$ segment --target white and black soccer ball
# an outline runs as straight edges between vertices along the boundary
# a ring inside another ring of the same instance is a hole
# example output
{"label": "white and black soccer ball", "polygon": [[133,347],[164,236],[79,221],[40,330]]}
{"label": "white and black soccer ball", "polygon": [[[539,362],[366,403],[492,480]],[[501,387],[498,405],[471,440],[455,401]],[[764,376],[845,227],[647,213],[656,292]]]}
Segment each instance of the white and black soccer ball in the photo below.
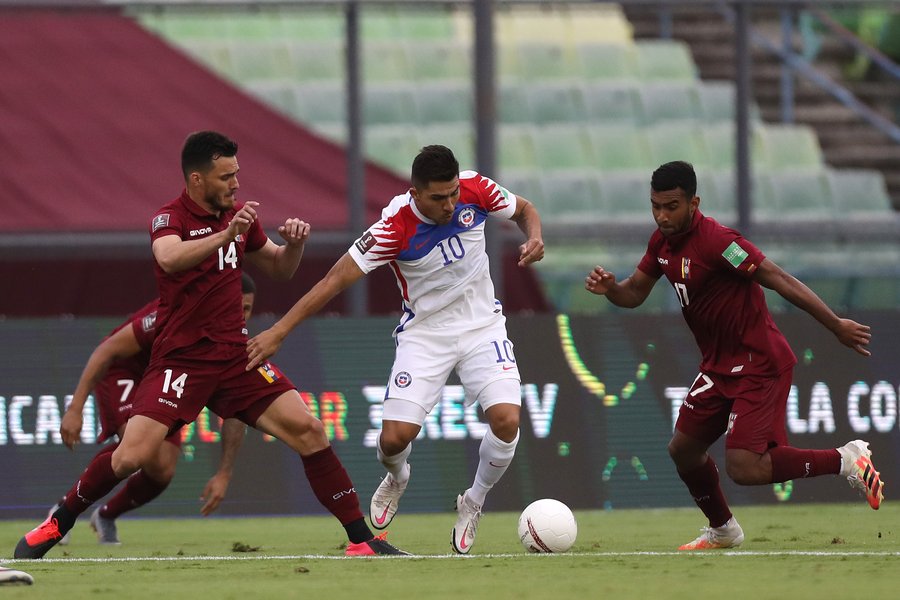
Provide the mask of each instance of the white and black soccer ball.
{"label": "white and black soccer ball", "polygon": [[529,552],[538,553],[559,553],[568,551],[576,541],[577,533],[577,525],[572,511],[563,503],[554,499],[540,499],[527,506],[521,514],[518,523],[518,532],[520,541]]}

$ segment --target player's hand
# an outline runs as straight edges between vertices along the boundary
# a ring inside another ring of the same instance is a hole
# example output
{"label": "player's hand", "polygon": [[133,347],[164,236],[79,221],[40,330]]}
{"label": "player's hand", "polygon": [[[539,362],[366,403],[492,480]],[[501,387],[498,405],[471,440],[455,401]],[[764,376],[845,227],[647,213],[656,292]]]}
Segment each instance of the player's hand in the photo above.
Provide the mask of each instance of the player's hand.
{"label": "player's hand", "polygon": [[311,226],[308,223],[296,218],[286,220],[284,225],[278,228],[278,232],[289,246],[303,246],[308,238],[310,233]]}
{"label": "player's hand", "polygon": [[83,415],[81,411],[74,409],[70,407],[65,413],[61,421],[60,432],[63,442],[72,451],[76,443],[80,441],[80,435],[83,424]]}
{"label": "player's hand", "polygon": [[600,266],[596,266],[587,276],[585,280],[585,289],[588,291],[597,295],[604,295],[616,284],[616,278],[614,274],[606,270]]}
{"label": "player's hand", "polygon": [[246,370],[249,371],[255,368],[278,351],[283,343],[283,337],[279,335],[270,328],[262,332],[249,340],[247,345],[248,363]]}
{"label": "player's hand", "polygon": [[217,509],[221,502],[225,497],[230,481],[230,477],[220,473],[216,473],[206,484],[200,498],[204,503],[200,510],[202,516],[208,516]]}
{"label": "player's hand", "polygon": [[537,238],[531,238],[519,246],[520,254],[518,266],[523,267],[527,265],[541,260],[544,256],[544,244],[542,240]]}
{"label": "player's hand", "polygon": [[234,237],[247,232],[252,224],[257,219],[257,214],[255,207],[259,205],[259,202],[247,201],[235,215],[228,226],[229,236]]}
{"label": "player's hand", "polygon": [[856,322],[850,319],[839,319],[838,324],[834,332],[840,342],[864,356],[871,356],[871,352],[867,348],[871,338],[871,328]]}

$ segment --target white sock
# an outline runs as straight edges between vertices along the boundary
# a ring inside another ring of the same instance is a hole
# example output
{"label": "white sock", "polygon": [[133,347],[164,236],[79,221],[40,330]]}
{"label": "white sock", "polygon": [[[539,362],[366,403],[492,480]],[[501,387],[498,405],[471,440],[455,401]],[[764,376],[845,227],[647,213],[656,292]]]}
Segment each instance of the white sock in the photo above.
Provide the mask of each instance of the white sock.
{"label": "white sock", "polygon": [[513,458],[519,437],[518,430],[514,440],[508,443],[501,440],[489,429],[480,444],[479,453],[480,458],[473,485],[470,489],[466,491],[466,496],[469,502],[478,506],[483,506],[487,493],[501,478],[506,471]]}
{"label": "white sock", "polygon": [[392,456],[386,456],[381,448],[380,434],[377,440],[377,455],[378,459],[397,482],[402,483],[408,481],[410,475],[410,471],[407,459],[411,452],[411,443],[406,446],[400,453]]}

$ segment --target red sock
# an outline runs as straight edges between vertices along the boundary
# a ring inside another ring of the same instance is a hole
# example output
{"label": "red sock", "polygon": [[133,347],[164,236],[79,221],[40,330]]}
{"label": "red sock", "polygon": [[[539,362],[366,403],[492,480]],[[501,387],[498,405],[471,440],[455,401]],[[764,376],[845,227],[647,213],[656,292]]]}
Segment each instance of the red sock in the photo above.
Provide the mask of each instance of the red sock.
{"label": "red sock", "polygon": [[363,518],[360,508],[358,496],[354,486],[341,462],[330,447],[308,456],[301,456],[307,478],[315,495],[322,505],[327,509],[344,525]]}
{"label": "red sock", "polygon": [[97,454],[82,474],[79,479],[66,495],[64,505],[69,512],[76,516],[84,512],[90,505],[110,492],[121,480],[114,473],[111,464],[113,448],[107,448]]}
{"label": "red sock", "polygon": [[100,510],[100,516],[109,519],[116,519],[122,514],[148,503],[161,494],[168,486],[170,482],[160,483],[147,476],[142,469],[128,478],[125,486],[106,503]]}
{"label": "red sock", "polygon": [[826,474],[836,474],[840,473],[841,459],[840,454],[836,449],[818,450],[776,446],[768,450],[772,463],[772,483],[778,483],[799,478],[813,477]]}
{"label": "red sock", "polygon": [[686,485],[696,504],[708,519],[710,527],[718,527],[724,525],[732,516],[720,484],[717,466],[710,456],[707,462],[700,467],[686,473],[678,472],[679,476]]}

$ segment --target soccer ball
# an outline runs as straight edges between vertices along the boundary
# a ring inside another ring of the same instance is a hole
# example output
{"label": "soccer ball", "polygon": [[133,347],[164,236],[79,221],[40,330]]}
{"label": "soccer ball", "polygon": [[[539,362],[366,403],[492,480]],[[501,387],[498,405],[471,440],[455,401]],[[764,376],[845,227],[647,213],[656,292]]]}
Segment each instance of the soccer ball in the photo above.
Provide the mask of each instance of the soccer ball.
{"label": "soccer ball", "polygon": [[538,553],[559,553],[568,551],[575,542],[577,534],[577,526],[573,513],[564,503],[554,499],[540,499],[527,506],[522,513],[518,522],[518,532],[520,541],[529,552]]}

